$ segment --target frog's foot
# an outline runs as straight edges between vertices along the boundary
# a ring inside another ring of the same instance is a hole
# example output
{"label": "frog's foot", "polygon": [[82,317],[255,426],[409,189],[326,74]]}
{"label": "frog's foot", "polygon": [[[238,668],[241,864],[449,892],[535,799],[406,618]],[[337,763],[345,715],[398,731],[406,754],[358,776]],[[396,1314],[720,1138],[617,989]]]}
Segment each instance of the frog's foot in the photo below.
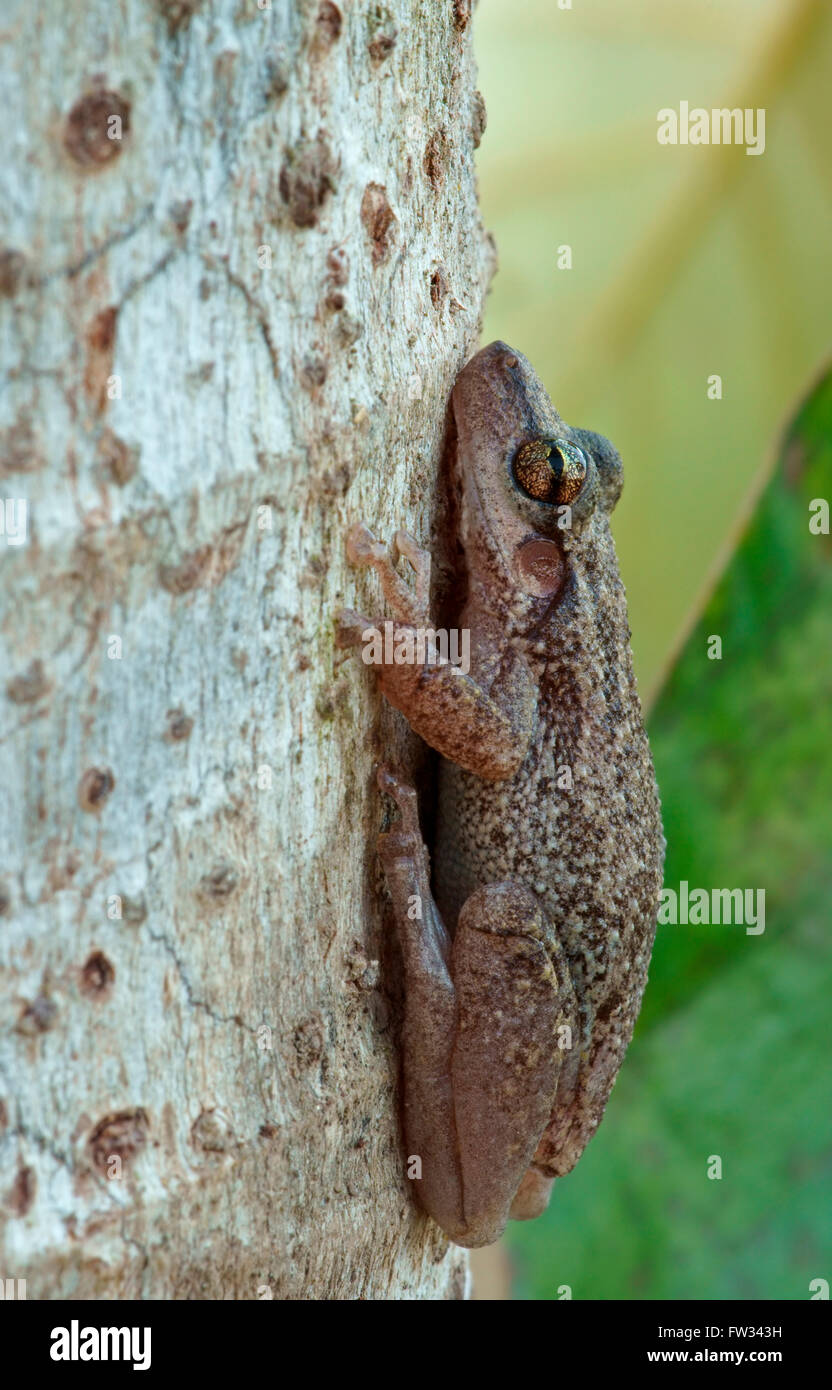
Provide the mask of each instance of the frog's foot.
{"label": "frog's foot", "polygon": [[363,645],[364,635],[368,630],[373,630],[376,625],[369,619],[351,609],[346,608],[341,610],[337,615],[335,641],[338,648],[346,648]]}
{"label": "frog's foot", "polygon": [[[350,528],[347,537],[347,557],[353,565],[374,568],[379,576],[384,594],[396,619],[406,624],[429,626],[428,597],[430,574],[430,556],[406,531],[397,531],[392,545],[392,558],[383,543],[377,540],[369,529],[360,522]],[[398,572],[396,566],[400,558],[406,558],[415,573],[415,590],[411,589]]]}
{"label": "frog's foot", "polygon": [[511,1220],[525,1220],[534,1219],[546,1210],[555,1178],[546,1173],[532,1163],[526,1172],[512,1202],[509,1214]]}
{"label": "frog's foot", "polygon": [[410,865],[414,882],[418,881],[418,896],[430,896],[427,851],[423,841],[419,823],[417,795],[413,786],[385,765],[380,765],[377,774],[377,783],[381,791],[386,793],[396,802],[400,815],[389,830],[380,834],[377,841],[378,852],[388,880],[396,876],[397,863],[400,875],[402,864]]}
{"label": "frog's foot", "polygon": [[396,559],[400,556],[407,560],[414,572],[416,601],[421,612],[427,617],[428,612],[431,566],[431,556],[428,550],[419,546],[415,539],[407,531],[399,529],[395,534],[393,544]]}

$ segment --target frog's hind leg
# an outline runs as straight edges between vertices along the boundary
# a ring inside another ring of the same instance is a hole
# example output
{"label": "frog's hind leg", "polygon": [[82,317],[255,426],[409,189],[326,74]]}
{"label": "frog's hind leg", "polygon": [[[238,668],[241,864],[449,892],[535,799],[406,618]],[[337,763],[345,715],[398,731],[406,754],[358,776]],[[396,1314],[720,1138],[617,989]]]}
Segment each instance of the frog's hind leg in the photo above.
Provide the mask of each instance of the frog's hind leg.
{"label": "frog's hind leg", "polygon": [[378,848],[391,898],[404,960],[405,982],[405,1010],[403,1034],[404,1128],[408,1173],[412,1178],[422,1206],[448,1234],[461,1223],[462,1202],[451,1085],[451,1056],[455,1034],[456,1002],[450,971],[451,941],[431,894],[428,855],[420,832],[415,790],[383,766],[377,775],[380,788],[395,799],[401,814],[389,831],[379,836]]}
{"label": "frog's hind leg", "polygon": [[428,857],[419,828],[415,791],[384,767],[378,777],[380,787],[395,798],[402,816],[378,842],[403,952],[405,972],[404,1065],[404,1125],[408,1167],[420,1203],[453,1241],[469,1247],[497,1240],[551,1113],[561,1068],[558,1029],[564,1021],[573,1022],[574,998],[568,973],[544,943],[544,918],[532,893],[512,881],[479,888],[464,903],[452,944],[431,894]]}
{"label": "frog's hind leg", "polygon": [[574,1001],[571,980],[564,965],[545,948],[543,915],[533,894],[512,880],[488,885],[472,894],[462,908],[452,950],[451,968],[457,999],[457,1031],[451,1070],[462,1188],[463,1228],[454,1238],[468,1247],[487,1244],[499,1237],[510,1214],[517,1218],[538,1213],[524,1210],[524,1179],[553,1107],[564,1053],[559,1048],[561,1025],[573,1021]]}

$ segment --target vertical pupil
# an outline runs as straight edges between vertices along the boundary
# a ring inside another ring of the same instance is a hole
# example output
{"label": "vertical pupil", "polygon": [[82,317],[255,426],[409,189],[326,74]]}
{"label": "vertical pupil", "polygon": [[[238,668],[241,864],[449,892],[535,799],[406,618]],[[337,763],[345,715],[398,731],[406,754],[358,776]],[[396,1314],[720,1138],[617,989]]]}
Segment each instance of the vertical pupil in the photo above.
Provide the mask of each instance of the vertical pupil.
{"label": "vertical pupil", "polygon": [[571,503],[580,493],[587,472],[587,463],[583,452],[569,441],[537,439],[522,445],[515,458],[514,465],[515,478],[526,495],[536,500],[552,503]]}

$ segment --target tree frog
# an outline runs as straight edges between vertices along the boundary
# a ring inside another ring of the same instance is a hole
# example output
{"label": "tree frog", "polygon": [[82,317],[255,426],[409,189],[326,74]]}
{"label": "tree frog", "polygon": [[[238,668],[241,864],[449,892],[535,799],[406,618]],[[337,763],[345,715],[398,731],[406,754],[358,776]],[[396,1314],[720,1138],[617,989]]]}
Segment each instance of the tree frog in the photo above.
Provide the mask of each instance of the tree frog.
{"label": "tree frog", "polygon": [[[605,437],[564,425],[528,360],[501,341],[479,351],[458,375],[451,397],[456,446],[449,453],[467,587],[458,625],[470,634],[470,669],[438,658],[429,612],[430,554],[400,530],[390,552],[360,523],[346,540],[351,563],[376,570],[393,617],[396,641],[425,629],[424,661],[383,660],[375,667],[382,692],[440,757],[432,874],[414,790],[404,777],[382,767],[378,783],[396,802],[399,816],[378,843],[403,953],[405,994],[403,1037],[404,1136],[417,1199],[454,1243],[472,1248],[496,1241],[509,1219],[532,1219],[546,1208],[554,1179],[571,1171],[600,1121],[640,1010],[655,929],[664,851],[659,799],[632,666],[626,603],[608,520],[622,487],[621,460]],[[383,623],[347,610],[340,615],[339,645],[356,646]],[[398,570],[401,558],[411,567],[409,583]]]}

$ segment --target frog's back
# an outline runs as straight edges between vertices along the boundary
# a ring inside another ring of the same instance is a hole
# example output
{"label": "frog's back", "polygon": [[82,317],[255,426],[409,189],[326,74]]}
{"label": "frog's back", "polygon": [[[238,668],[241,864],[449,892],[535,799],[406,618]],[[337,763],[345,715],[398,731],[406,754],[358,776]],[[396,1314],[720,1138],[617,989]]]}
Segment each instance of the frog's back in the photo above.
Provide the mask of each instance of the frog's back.
{"label": "frog's back", "polygon": [[664,849],[658,793],[632,667],[624,592],[614,566],[599,584],[597,574],[578,574],[570,600],[559,608],[547,636],[545,654],[529,654],[538,686],[538,705],[532,741],[519,772],[504,781],[487,782],[446,761],[442,763],[435,872],[438,905],[451,928],[466,897],[482,884],[512,879],[536,894],[550,929],[565,953],[578,1005],[579,1066],[565,1067],[551,1122],[539,1149],[539,1164],[552,1174],[570,1171],[598,1124],[640,1008],[654,935]]}

